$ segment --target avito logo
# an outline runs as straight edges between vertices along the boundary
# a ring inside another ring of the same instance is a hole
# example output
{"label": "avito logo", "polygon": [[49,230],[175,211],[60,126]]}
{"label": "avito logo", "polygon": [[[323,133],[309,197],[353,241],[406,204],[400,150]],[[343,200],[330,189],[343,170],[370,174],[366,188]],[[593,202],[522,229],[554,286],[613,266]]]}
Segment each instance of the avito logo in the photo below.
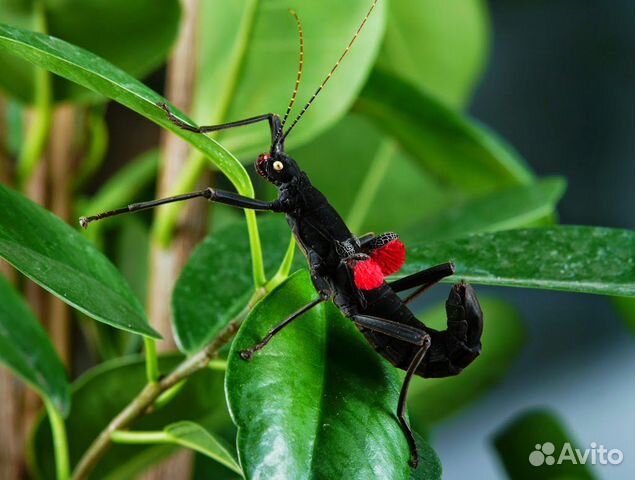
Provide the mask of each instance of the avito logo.
{"label": "avito logo", "polygon": [[573,448],[569,442],[564,443],[557,457],[555,444],[548,442],[535,445],[535,449],[529,455],[529,463],[536,467],[544,465],[550,466],[555,464],[559,465],[566,462],[577,464],[608,465],[606,464],[619,465],[623,460],[623,452],[618,449],[608,449],[601,445],[591,441],[590,448],[584,449]]}

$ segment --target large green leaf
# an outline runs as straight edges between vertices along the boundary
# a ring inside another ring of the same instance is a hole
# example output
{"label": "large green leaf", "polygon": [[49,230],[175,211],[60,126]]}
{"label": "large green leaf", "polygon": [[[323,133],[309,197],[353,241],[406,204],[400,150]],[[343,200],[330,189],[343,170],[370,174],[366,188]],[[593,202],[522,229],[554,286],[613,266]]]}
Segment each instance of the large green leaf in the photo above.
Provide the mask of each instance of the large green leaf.
{"label": "large green leaf", "polygon": [[[369,0],[324,0],[317,2],[309,0],[233,0],[201,2],[199,48],[197,58],[198,67],[193,112],[193,119],[204,124],[220,123],[271,112],[283,115],[293,91],[299,64],[299,42],[296,23],[287,9],[294,8],[302,20],[306,51],[303,76],[296,107],[290,121],[294,118],[323,80],[342,53],[370,7]],[[347,58],[289,139],[290,144],[297,145],[323,130],[343,115],[357,96],[375,59],[384,30],[386,8],[382,0],[377,6]],[[227,148],[238,155],[258,153],[267,149],[271,140],[266,125],[223,132],[219,137]]]}
{"label": "large green leaf", "polygon": [[232,418],[238,427],[238,450],[241,465],[247,478],[337,478],[358,479],[381,478],[399,479],[410,478],[409,448],[395,416],[401,381],[396,370],[373,351],[350,321],[344,319],[332,304],[316,307],[273,339],[269,345],[247,362],[240,358],[239,352],[257,343],[270,328],[317,297],[306,270],[293,276],[258,304],[241,328],[232,345],[226,377],[226,392]]}
{"label": "large green leaf", "polygon": [[[525,329],[517,311],[510,305],[502,301],[490,298],[479,298],[484,314],[484,329],[482,339],[482,353],[474,362],[458,375],[453,377],[424,379],[415,376],[409,395],[409,411],[414,425],[424,429],[447,418],[466,406],[488,391],[505,377],[521,349],[525,339]],[[442,330],[448,327],[444,305],[438,305],[418,318],[429,327]]]}
{"label": "large green leaf", "polygon": [[[139,392],[146,383],[145,364],[143,359],[135,356],[104,363],[86,373],[75,382],[72,389],[73,408],[66,422],[68,434],[71,465],[75,465],[81,456],[99,433]],[[191,377],[183,388],[169,404],[135,422],[134,427],[140,430],[161,430],[168,424],[179,421],[195,421],[211,430],[224,429],[231,424],[225,406],[222,381],[222,375],[209,369],[205,369]],[[112,445],[92,473],[91,478],[110,479],[132,478],[141,471],[171,453],[175,447],[168,445]],[[30,446],[31,469],[38,478],[53,478],[54,464],[49,426],[45,418],[41,418],[37,424]],[[183,358],[174,354],[160,359],[161,372],[166,372],[177,364]]]}
{"label": "large green leaf", "polygon": [[179,135],[210,158],[215,164],[230,180],[241,194],[253,195],[251,183],[244,169],[231,154],[207,136],[185,131],[172,124],[157,104],[166,100],[161,96],[141,83],[130,75],[94,54],[56,38],[0,24],[0,52],[5,51],[25,59],[32,63],[108,97],[146,117],[163,127]]}
{"label": "large green leaf", "polygon": [[[180,12],[178,0],[41,0],[44,6],[48,33],[100,55],[137,78],[150,72],[161,64],[177,34],[179,24]],[[0,62],[3,66],[3,73],[0,77],[0,87],[22,101],[29,102],[33,101],[34,79],[33,66],[4,52],[0,52]],[[0,0],[0,22],[27,29],[33,29],[35,1],[15,0]],[[85,89],[57,78],[54,84],[55,98],[59,100],[74,100],[86,98],[88,93]]]}
{"label": "large green leaf", "polygon": [[533,410],[522,413],[513,419],[496,434],[493,443],[501,459],[509,478],[513,480],[533,480],[538,478],[548,480],[592,480],[596,478],[584,464],[567,460],[557,462],[565,444],[569,444],[573,455],[578,447],[553,413],[545,410]]}
{"label": "large green leaf", "polygon": [[560,178],[548,178],[527,186],[520,186],[493,192],[485,196],[470,200],[459,206],[448,208],[436,216],[405,231],[403,237],[414,240],[439,240],[460,237],[468,234],[513,229],[532,225],[536,222],[552,214],[565,189],[565,181]]}
{"label": "large green leaf", "polygon": [[[450,194],[443,191],[433,180],[414,164],[412,159],[394,144],[392,139],[359,114],[350,114],[336,124],[324,134],[298,149],[291,152],[309,176],[313,185],[325,194],[329,201],[349,223],[349,227],[360,235],[368,231],[400,230],[442,210],[452,199]],[[413,202],[412,198],[421,198],[425,195],[425,202]]]}
{"label": "large green leaf", "polygon": [[356,110],[371,118],[379,128],[392,135],[423,169],[443,181],[460,188],[468,193],[482,193],[504,187],[527,184],[532,181],[533,175],[518,154],[491,131],[446,107],[429,95],[394,76],[375,70],[356,104]]}
{"label": "large green leaf", "polygon": [[124,330],[160,339],[159,334],[149,326],[143,308],[113,265],[87,240],[78,232],[67,225],[54,215],[12,190],[0,185],[0,207],[4,213],[0,216],[0,256],[41,286],[75,308],[95,319]]}
{"label": "large green leaf", "polygon": [[550,228],[522,229],[472,235],[458,239],[409,245],[407,263],[399,275],[407,275],[450,260],[455,263],[457,275],[444,281],[453,282],[460,278],[478,284],[535,288],[631,297],[635,296],[635,231],[595,227],[561,226]]}
{"label": "large green leaf", "polygon": [[70,389],[63,365],[43,328],[23,300],[0,273],[0,363],[4,364],[42,395],[52,402],[62,415],[66,415],[70,406]]}
{"label": "large green leaf", "polygon": [[487,55],[489,43],[489,21],[485,2],[480,0],[391,0],[386,32],[378,62],[380,67],[406,79],[413,84],[421,87],[446,103],[458,108],[464,106],[481,73]]}
{"label": "large green leaf", "polygon": [[[193,251],[176,284],[172,300],[174,333],[179,347],[183,352],[190,353],[198,351],[220,332],[246,305],[253,292],[253,284],[248,236],[245,224],[242,222],[216,232],[209,236]],[[266,272],[270,278],[281,261],[287,248],[290,233],[289,228],[283,218],[274,215],[264,221],[259,222],[264,251],[264,260]]]}

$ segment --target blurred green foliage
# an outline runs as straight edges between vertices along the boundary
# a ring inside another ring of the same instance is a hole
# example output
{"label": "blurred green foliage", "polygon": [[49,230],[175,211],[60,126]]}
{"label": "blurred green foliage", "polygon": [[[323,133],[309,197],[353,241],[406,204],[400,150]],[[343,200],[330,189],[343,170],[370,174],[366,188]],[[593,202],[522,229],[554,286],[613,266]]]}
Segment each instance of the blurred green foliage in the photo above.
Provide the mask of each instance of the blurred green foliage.
{"label": "blurred green foliage", "polygon": [[[537,178],[526,161],[503,138],[463,112],[487,62],[490,28],[486,4],[480,0],[381,0],[357,43],[286,144],[289,150],[356,232],[402,230],[410,246],[406,273],[454,259],[461,277],[479,283],[635,296],[634,232],[600,228],[556,226],[557,204],[567,187],[563,178]],[[425,460],[414,474],[406,468],[408,450],[394,417],[400,374],[374,353],[331,307],[316,311],[280,336],[250,365],[230,357],[225,383],[227,401],[240,431],[236,452],[247,477],[271,467],[270,453],[289,440],[287,452],[273,462],[292,476],[338,475],[348,467],[348,478],[441,478],[441,466],[430,444],[420,441]],[[191,190],[204,169],[217,168],[240,193],[251,196],[255,190],[244,164],[268,148],[267,129],[261,125],[221,133],[212,139],[175,128],[156,105],[163,97],[137,80],[163,64],[178,32],[180,9],[177,0],[55,1],[0,0],[0,61],[6,67],[0,85],[9,100],[8,153],[17,155],[29,145],[19,113],[38,95],[33,66],[55,73],[53,101],[92,102],[109,97],[178,135],[196,149],[177,182],[181,191]],[[297,77],[299,44],[296,25],[286,8],[294,8],[302,18],[306,51],[304,74],[293,118],[323,80],[371,5],[368,0],[312,2],[308,0],[216,0],[200,2],[192,117],[199,124],[214,124],[269,112],[283,115]],[[151,239],[170,240],[180,208],[163,209],[153,221],[143,216],[100,224],[86,235],[93,244],[16,192],[2,186],[0,204],[6,213],[0,221],[0,254],[28,276],[87,315],[135,334],[152,335],[139,300],[145,298],[149,276],[147,254]],[[285,255],[289,231],[282,219],[259,219],[265,258],[249,249],[257,232],[253,213],[248,224],[226,210],[215,209],[211,232],[191,256],[172,294],[173,326],[181,351],[196,356],[260,292],[252,282],[252,264],[260,263],[269,280]],[[164,399],[165,405],[135,423],[134,430],[150,432],[147,445],[116,445],[97,466],[96,478],[131,476],[166,457],[178,442],[227,463],[234,452],[219,447],[218,436],[234,440],[219,373],[204,369]],[[513,307],[500,298],[483,299],[486,322],[482,357],[462,375],[449,379],[419,380],[413,384],[409,405],[413,423],[424,430],[470,405],[505,377],[524,344],[524,324]],[[123,358],[97,365],[73,383],[71,414],[66,418],[71,464],[75,465],[103,427],[136,395],[146,382],[143,360]],[[5,283],[0,283],[4,316],[0,321],[0,360],[56,404],[61,413],[68,409],[63,374],[47,372],[60,362],[21,299]],[[94,191],[86,188],[100,167],[108,132],[97,133],[105,110],[83,111],[97,121],[95,130],[79,130],[80,143],[94,146],[78,170],[68,172],[75,186],[74,209],[82,214],[117,208],[139,200],[152,189],[162,158],[155,149],[135,158]],[[299,273],[261,300],[248,317],[231,349],[247,346],[314,294],[305,273]],[[529,438],[547,432],[562,433],[548,415],[536,414],[503,433],[496,442],[511,477],[523,478]],[[32,472],[51,479],[54,469],[53,442],[48,424],[40,420],[31,441]],[[106,346],[94,354],[109,356],[140,348],[137,335],[86,328],[91,345]],[[194,477],[233,478],[234,471],[197,460]],[[443,309],[437,305],[420,316],[425,323],[443,329]],[[182,359],[173,356],[159,361],[162,374],[174,369]],[[45,364],[19,360],[39,351]],[[196,421],[177,433],[172,422]],[[17,317],[26,319],[22,330],[11,331]],[[59,41],[28,30],[45,30]],[[631,298],[617,303],[627,312]],[[306,264],[296,258],[292,272]],[[116,269],[97,249],[109,254]],[[35,10],[45,13],[37,24]],[[610,260],[614,269],[599,268]]]}

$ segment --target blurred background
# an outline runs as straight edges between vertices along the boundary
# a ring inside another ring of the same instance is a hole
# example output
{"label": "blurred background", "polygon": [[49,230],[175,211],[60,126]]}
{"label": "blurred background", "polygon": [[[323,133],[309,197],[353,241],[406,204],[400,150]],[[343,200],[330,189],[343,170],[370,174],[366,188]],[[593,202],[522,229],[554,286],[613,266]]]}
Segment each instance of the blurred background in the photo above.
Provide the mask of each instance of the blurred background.
{"label": "blurred background", "polygon": [[[412,241],[427,240],[425,225],[436,225],[448,210],[466,210],[488,196],[554,176],[565,177],[568,188],[549,183],[549,209],[525,220],[508,220],[507,228],[563,223],[635,229],[635,94],[634,2],[628,0],[590,1],[502,0],[391,0],[372,20],[350,56],[288,143],[288,149],[358,232],[396,230]],[[415,383],[409,402],[416,429],[427,433],[443,464],[444,479],[544,478],[526,465],[535,442],[570,441],[584,450],[593,442],[625,453],[620,466],[596,465],[572,470],[570,478],[631,479],[635,473],[634,304],[599,296],[524,289],[477,287],[491,313],[481,370],[465,371],[466,380]],[[314,3],[278,0],[220,2],[119,0],[108,5],[0,0],[0,21],[32,29],[39,5],[44,5],[46,24],[43,30],[94,51],[137,76],[203,125],[273,111],[283,113],[297,73],[297,32],[285,9],[294,6],[304,22],[307,66],[298,103],[303,104],[347,43],[350,27],[368,9],[368,1]],[[197,185],[231,186],[204,158],[132,111],[57,80],[42,80],[2,51],[0,63],[7,74],[0,81],[1,179],[73,224],[77,216],[168,194],[183,171],[200,179]],[[145,305],[156,329],[172,339],[169,295],[191,251],[205,235],[242,221],[240,214],[217,206],[191,205],[171,225],[174,239],[167,248],[154,238],[152,214],[125,218],[86,234],[117,264]],[[6,275],[20,286],[31,307],[46,325],[73,379],[100,363],[141,350],[138,338],[79,319],[32,284],[21,281],[7,268]],[[25,476],[23,447],[40,406],[2,370],[3,425],[0,446],[5,453],[0,479]],[[486,124],[485,138],[492,142],[500,136],[512,149],[501,155],[517,169],[499,182],[469,182],[471,159],[452,149],[454,139],[467,132],[479,131]],[[266,134],[257,128],[218,137],[247,167],[267,144]],[[407,109],[411,93],[431,114],[413,111],[405,121],[417,121],[414,135],[439,135],[428,143],[415,143],[394,118]],[[434,325],[447,288],[439,288],[419,304],[422,316]],[[50,141],[38,142],[33,125],[57,99],[50,127]],[[383,90],[393,108],[385,119],[372,108],[373,95]],[[253,44],[240,42],[249,15],[256,19],[251,31]],[[48,98],[36,95],[38,81],[51,82]],[[169,462],[147,478],[171,478]],[[87,18],[95,19],[88,32],[76,27]],[[259,196],[273,195],[255,178]],[[173,351],[177,343],[167,340],[160,348]],[[428,238],[452,238],[440,229]],[[364,211],[354,207],[372,193]],[[442,135],[447,123],[456,137]],[[204,466],[194,472],[204,479]]]}
{"label": "blurred background", "polygon": [[[632,229],[635,225],[633,210],[635,203],[635,83],[634,3],[629,1],[589,2],[559,1],[494,1],[489,3],[492,22],[492,51],[488,67],[472,101],[469,112],[497,130],[517,148],[540,175],[563,174],[568,180],[568,189],[558,208],[561,224],[593,224]],[[439,427],[435,435],[447,478],[505,478],[490,440],[502,424],[529,408],[547,408],[555,411],[579,445],[585,448],[593,442],[624,451],[624,462],[620,467],[598,466],[590,468],[598,478],[627,479],[635,475],[635,381],[633,369],[635,346],[611,304],[603,297],[551,292],[496,290],[518,307],[527,323],[529,342],[504,382],[472,408]]]}

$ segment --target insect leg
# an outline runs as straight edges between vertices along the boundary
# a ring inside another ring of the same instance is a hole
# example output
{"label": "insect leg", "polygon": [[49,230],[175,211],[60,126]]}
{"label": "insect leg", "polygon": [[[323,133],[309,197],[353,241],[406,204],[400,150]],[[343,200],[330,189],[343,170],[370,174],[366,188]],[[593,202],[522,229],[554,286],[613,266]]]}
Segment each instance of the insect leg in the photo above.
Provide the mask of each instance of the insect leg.
{"label": "insect leg", "polygon": [[171,112],[166,104],[161,103],[157,105],[163,109],[167,116],[169,121],[178,127],[184,130],[196,133],[207,133],[239,127],[243,126],[250,125],[264,121],[268,121],[272,138],[272,142],[283,133],[279,118],[275,115],[271,113],[260,115],[237,121],[222,124],[196,127],[189,125],[178,118]]}
{"label": "insect leg", "polygon": [[400,424],[409,444],[411,452],[411,458],[410,462],[412,467],[416,469],[419,462],[419,456],[414,435],[405,415],[407,396],[411,380],[420,364],[425,356],[430,346],[430,337],[426,336],[426,341],[416,353],[413,358],[407,370],[401,389],[398,403],[397,416]]}
{"label": "insect leg", "polygon": [[455,271],[454,263],[448,262],[448,263],[437,265],[422,271],[389,283],[389,285],[395,292],[399,292],[407,290],[411,288],[418,287],[414,292],[404,299],[404,303],[409,303],[444,278],[453,275]]}
{"label": "insect leg", "polygon": [[240,354],[241,358],[245,360],[250,360],[254,353],[264,348],[274,336],[287,326],[293,321],[319,304],[325,301],[325,299],[321,297],[306,305],[294,313],[292,315],[270,330],[264,338],[256,345],[248,349],[241,351]]}
{"label": "insect leg", "polygon": [[375,233],[371,232],[365,234],[358,238],[362,250],[365,250],[371,241],[376,237]]}
{"label": "insect leg", "polygon": [[361,315],[352,316],[352,319],[356,324],[385,335],[419,346],[408,367],[400,393],[397,411],[397,415],[399,422],[408,442],[411,452],[411,464],[414,469],[418,466],[419,456],[414,435],[408,423],[405,415],[407,394],[411,380],[426,354],[431,344],[431,337],[424,331],[408,325],[381,318]]}
{"label": "insect leg", "polygon": [[79,221],[82,228],[87,228],[89,223],[103,219],[128,213],[132,213],[153,208],[165,204],[199,198],[205,198],[210,201],[220,203],[239,208],[255,210],[261,210],[278,212],[282,210],[281,204],[277,201],[264,201],[247,197],[231,192],[209,188],[200,191],[158,199],[150,201],[131,204],[126,207],[110,211],[100,213],[92,216],[80,217]]}
{"label": "insect leg", "polygon": [[424,344],[429,336],[424,330],[416,328],[406,324],[382,318],[364,315],[354,315],[350,318],[353,322],[362,327],[394,338],[405,342],[420,346]]}

